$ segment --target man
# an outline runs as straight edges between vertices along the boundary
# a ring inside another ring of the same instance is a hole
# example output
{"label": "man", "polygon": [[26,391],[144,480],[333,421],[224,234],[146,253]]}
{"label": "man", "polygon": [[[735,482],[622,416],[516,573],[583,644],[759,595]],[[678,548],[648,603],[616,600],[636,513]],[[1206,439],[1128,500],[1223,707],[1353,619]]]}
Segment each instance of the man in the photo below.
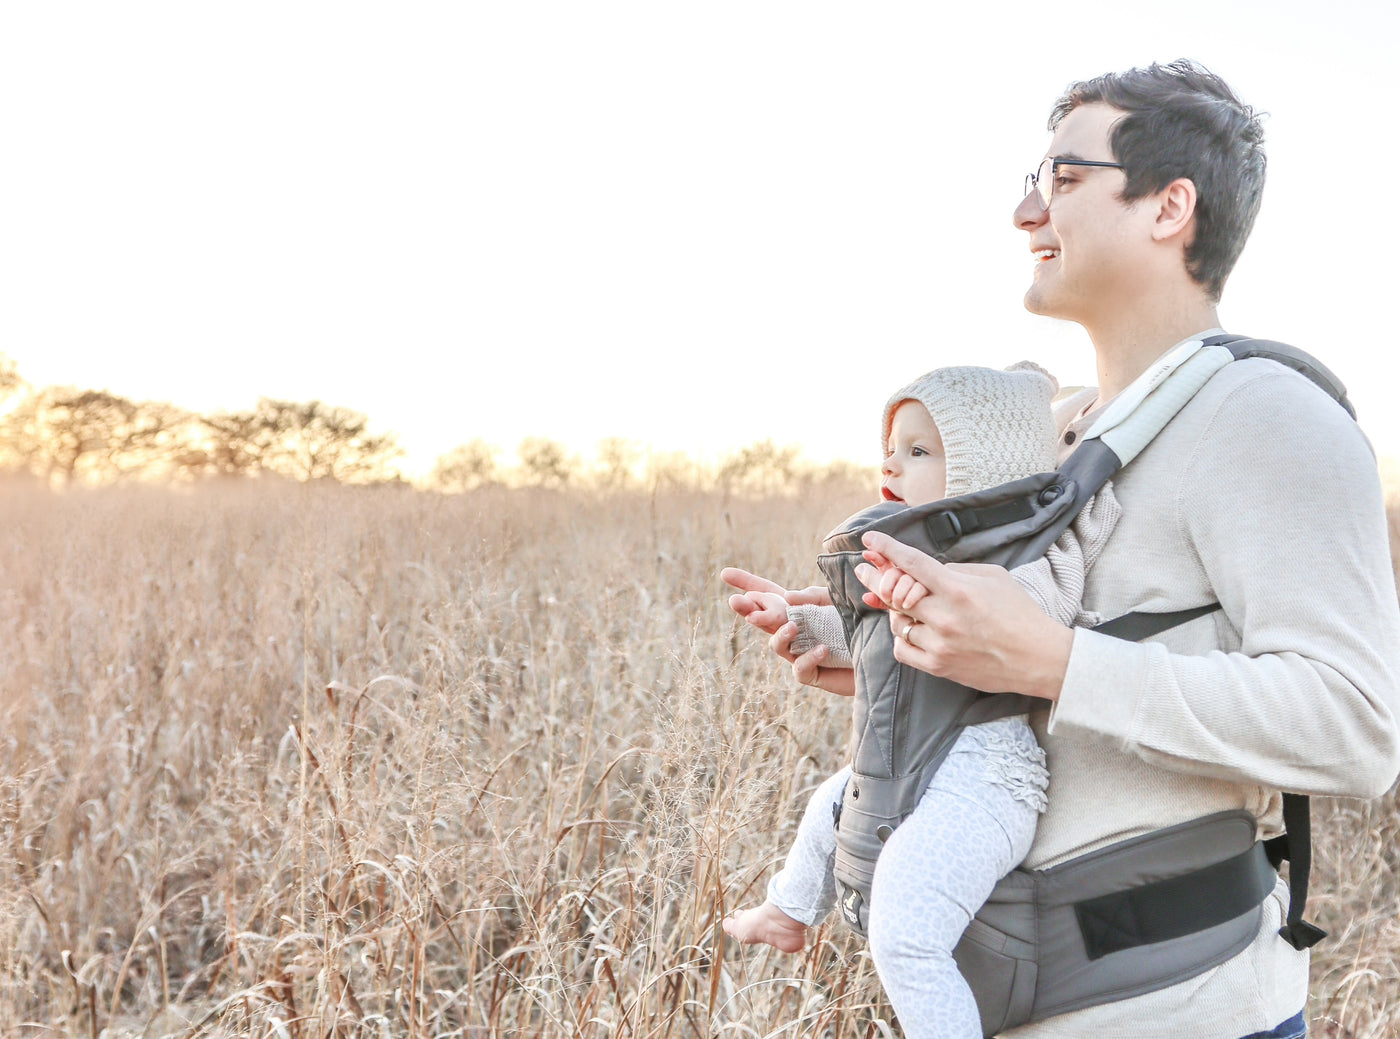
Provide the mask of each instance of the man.
{"label": "man", "polygon": [[[1217,812],[1243,808],[1256,817],[1261,840],[1281,832],[1281,791],[1373,797],[1385,792],[1400,771],[1399,696],[1392,673],[1400,629],[1379,480],[1370,448],[1345,411],[1302,377],[1266,359],[1227,364],[1114,482],[1124,517],[1087,581],[1084,608],[1107,617],[1139,610],[1164,614],[1218,602],[1222,608],[1138,645],[1048,619],[999,567],[942,565],[880,534],[865,542],[892,565],[862,570],[865,584],[891,605],[897,660],[979,689],[1027,693],[1050,702],[1036,723],[1051,773],[1050,805],[1025,866],[1042,869],[1128,838]],[[1072,86],[1053,108],[1051,148],[1012,219],[1027,234],[1036,269],[1024,303],[1034,313],[1080,322],[1095,346],[1098,398],[1060,415],[1062,452],[1067,455],[1102,411],[1141,392],[1152,364],[1174,349],[1219,331],[1216,305],[1257,213],[1265,175],[1258,119],[1217,76],[1186,62],[1110,75]],[[1254,943],[1219,966],[1155,992],[1072,1012],[1006,1033],[1017,1038],[1077,1036],[1295,1039],[1303,1034],[1309,958],[1277,935],[1287,911],[1288,889],[1281,881],[1268,899]],[[848,693],[849,678],[823,666],[824,650],[793,658],[786,619],[736,595],[730,605],[766,631],[803,681]],[[737,570],[724,578],[743,591],[777,587]],[[911,607],[903,596],[911,577],[930,592]]]}

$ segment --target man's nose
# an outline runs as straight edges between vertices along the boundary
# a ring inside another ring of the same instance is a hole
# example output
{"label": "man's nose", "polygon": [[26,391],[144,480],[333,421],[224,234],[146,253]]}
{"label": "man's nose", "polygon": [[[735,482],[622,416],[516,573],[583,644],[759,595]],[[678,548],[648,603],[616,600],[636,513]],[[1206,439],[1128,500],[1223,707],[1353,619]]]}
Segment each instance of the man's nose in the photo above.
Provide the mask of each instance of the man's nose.
{"label": "man's nose", "polygon": [[1030,231],[1042,225],[1048,218],[1048,211],[1042,208],[1037,193],[1033,188],[1023,199],[1013,212],[1013,223],[1016,228],[1025,231]]}

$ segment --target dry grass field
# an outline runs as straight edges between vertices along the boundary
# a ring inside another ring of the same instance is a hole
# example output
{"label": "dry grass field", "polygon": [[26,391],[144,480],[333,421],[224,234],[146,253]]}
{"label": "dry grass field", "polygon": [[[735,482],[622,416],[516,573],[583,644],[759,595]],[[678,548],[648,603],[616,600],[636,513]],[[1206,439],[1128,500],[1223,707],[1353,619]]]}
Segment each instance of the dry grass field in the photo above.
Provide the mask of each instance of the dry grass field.
{"label": "dry grass field", "polygon": [[[0,1036],[516,1036],[620,1037],[891,1036],[893,1027],[862,944],[827,926],[803,956],[768,955],[722,942],[717,921],[734,905],[754,901],[788,841],[808,792],[842,760],[849,720],[846,703],[796,686],[724,608],[716,571],[727,561],[810,581],[820,533],[867,500],[865,487],[823,492],[819,506],[789,498],[734,500],[693,492],[599,495],[486,489],[462,495],[253,482],[175,491],[122,487],[54,495],[24,488],[0,488],[0,739]],[[1379,803],[1318,805],[1315,915],[1333,934],[1314,959],[1313,1034],[1370,1039],[1400,1035],[1400,812],[1394,794]]]}

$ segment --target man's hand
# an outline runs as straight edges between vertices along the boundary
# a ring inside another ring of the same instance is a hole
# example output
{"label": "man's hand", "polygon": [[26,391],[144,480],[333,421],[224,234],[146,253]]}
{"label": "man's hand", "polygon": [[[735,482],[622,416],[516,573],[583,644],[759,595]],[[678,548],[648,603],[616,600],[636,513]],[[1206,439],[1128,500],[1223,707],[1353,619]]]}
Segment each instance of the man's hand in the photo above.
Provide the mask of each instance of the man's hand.
{"label": "man's hand", "polygon": [[794,678],[802,685],[819,688],[836,695],[854,696],[854,670],[848,667],[834,667],[824,666],[829,655],[829,648],[824,645],[818,645],[804,654],[796,655],[791,651],[791,643],[798,633],[797,624],[785,623],[770,637],[769,647],[772,652],[791,663]]}
{"label": "man's hand", "polygon": [[986,692],[1017,692],[1053,701],[1058,697],[1067,670],[1073,639],[1072,631],[1048,617],[1002,567],[986,564],[945,564],[882,533],[869,533],[863,537],[868,563],[857,567],[856,575],[869,590],[866,602],[891,609],[890,624],[896,636],[894,657],[902,663]]}
{"label": "man's hand", "polygon": [[792,592],[773,582],[738,568],[725,568],[721,573],[721,580],[740,591],[729,598],[729,607],[747,622],[768,634],[770,650],[791,664],[795,679],[801,684],[823,689],[836,695],[849,696],[854,695],[854,672],[848,668],[826,667],[824,663],[830,654],[828,648],[820,645],[801,655],[792,653],[791,643],[798,633],[797,625],[787,620],[787,605],[807,605],[830,606],[831,600],[827,588],[816,586]]}

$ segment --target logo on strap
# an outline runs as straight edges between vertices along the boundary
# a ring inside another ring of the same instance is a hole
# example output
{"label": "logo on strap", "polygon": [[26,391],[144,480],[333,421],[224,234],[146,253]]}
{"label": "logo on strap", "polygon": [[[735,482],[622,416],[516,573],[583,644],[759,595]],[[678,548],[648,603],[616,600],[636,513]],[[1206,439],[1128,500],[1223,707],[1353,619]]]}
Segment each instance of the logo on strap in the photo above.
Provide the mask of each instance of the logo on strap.
{"label": "logo on strap", "polygon": [[841,903],[842,913],[850,924],[857,928],[861,928],[860,911],[863,901],[860,891],[849,887]]}

